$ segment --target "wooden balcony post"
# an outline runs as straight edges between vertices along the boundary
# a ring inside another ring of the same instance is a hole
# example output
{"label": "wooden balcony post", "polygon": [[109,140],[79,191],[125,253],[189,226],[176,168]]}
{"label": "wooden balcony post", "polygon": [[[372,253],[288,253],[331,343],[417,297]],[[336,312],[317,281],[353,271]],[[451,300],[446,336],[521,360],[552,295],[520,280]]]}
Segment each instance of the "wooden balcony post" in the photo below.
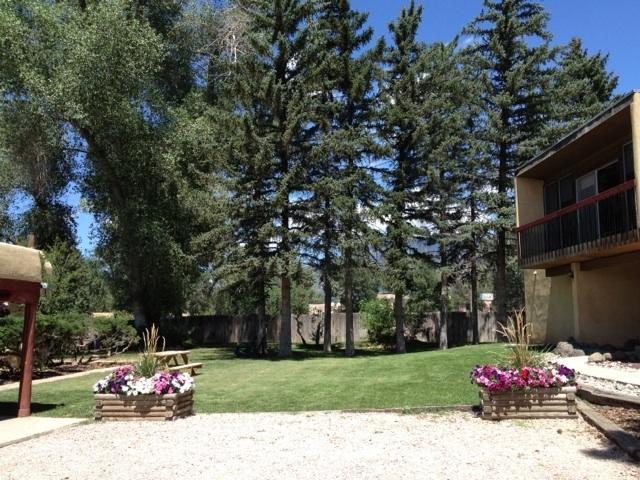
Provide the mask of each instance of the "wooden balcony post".
{"label": "wooden balcony post", "polygon": [[[631,118],[631,124],[633,148],[633,154],[634,158],[633,162],[635,177],[638,178],[640,174],[640,93],[634,93],[633,101],[630,106]],[[636,209],[636,224],[640,229],[640,188],[637,188],[635,193]]]}

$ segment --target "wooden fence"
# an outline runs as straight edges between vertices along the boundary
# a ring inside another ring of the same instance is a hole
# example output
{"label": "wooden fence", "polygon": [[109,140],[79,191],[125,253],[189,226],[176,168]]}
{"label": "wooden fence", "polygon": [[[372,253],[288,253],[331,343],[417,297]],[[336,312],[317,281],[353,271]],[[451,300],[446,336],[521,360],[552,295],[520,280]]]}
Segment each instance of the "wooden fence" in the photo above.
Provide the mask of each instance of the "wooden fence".
{"label": "wooden fence", "polygon": [[[200,344],[204,345],[245,343],[253,341],[255,337],[257,320],[255,316],[236,316],[213,315],[209,316],[185,316],[168,320],[162,323],[160,327],[161,333],[167,340],[168,345]],[[323,319],[321,314],[311,315],[292,316],[291,337],[293,342],[301,343],[303,338],[308,343],[322,343],[323,335]],[[464,345],[473,341],[473,335],[470,314],[466,312],[451,312],[448,321],[448,338],[450,346]],[[438,337],[439,313],[426,313],[422,325],[412,326],[414,332],[409,332],[419,340],[430,343],[437,343]],[[479,333],[481,342],[496,342],[495,317],[492,311],[481,312],[479,314]],[[345,313],[332,313],[332,343],[345,342]],[[354,341],[367,340],[367,331],[358,313],[354,313]],[[267,329],[268,342],[277,342],[279,334],[278,318],[268,318]]]}

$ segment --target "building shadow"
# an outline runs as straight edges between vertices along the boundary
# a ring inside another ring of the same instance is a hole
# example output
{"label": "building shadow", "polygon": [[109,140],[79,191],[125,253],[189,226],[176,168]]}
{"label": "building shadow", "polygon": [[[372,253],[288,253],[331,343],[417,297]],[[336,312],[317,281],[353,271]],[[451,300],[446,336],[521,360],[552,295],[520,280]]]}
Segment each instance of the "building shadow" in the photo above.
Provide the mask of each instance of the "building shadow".
{"label": "building shadow", "polygon": [[[5,419],[14,418],[17,416],[18,406],[17,402],[0,402],[0,419]],[[36,402],[31,404],[31,410],[33,414],[42,413],[52,410],[65,405],[62,403],[58,404],[38,403]]]}

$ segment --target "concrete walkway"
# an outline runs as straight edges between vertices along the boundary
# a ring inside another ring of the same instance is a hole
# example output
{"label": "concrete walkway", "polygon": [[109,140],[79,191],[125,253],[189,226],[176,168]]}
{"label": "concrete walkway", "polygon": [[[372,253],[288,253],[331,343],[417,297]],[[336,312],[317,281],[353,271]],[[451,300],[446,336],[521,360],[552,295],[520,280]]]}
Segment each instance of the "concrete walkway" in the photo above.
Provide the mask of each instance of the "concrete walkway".
{"label": "concrete walkway", "polygon": [[[44,383],[48,383],[89,375],[96,373],[108,372],[114,369],[116,367],[105,367],[107,368],[94,369],[63,375],[44,378],[43,379],[33,380],[32,385],[36,385]],[[19,388],[19,382],[12,382],[4,385],[0,385],[0,391],[10,390]]]}
{"label": "concrete walkway", "polygon": [[77,418],[58,418],[29,416],[31,417],[13,418],[7,419],[0,421],[0,448],[37,437],[54,431],[62,428],[80,424],[87,421],[87,419]]}
{"label": "concrete walkway", "polygon": [[635,371],[618,369],[614,368],[599,366],[596,364],[588,363],[588,356],[580,356],[576,357],[559,358],[557,362],[575,370],[577,373],[610,381],[623,383],[640,386],[640,370]]}

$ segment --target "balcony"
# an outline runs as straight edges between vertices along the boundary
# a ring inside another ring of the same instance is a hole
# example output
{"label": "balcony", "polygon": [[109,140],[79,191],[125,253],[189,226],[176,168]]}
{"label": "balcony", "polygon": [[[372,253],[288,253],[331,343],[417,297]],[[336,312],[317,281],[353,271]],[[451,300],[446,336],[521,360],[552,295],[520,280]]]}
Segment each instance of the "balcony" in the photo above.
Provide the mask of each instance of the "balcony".
{"label": "balcony", "polygon": [[635,199],[636,179],[631,179],[614,187],[554,212],[539,219],[516,228],[518,240],[520,263],[523,268],[548,268],[626,252],[640,248],[640,244],[634,246],[640,239],[636,218],[636,203]]}

